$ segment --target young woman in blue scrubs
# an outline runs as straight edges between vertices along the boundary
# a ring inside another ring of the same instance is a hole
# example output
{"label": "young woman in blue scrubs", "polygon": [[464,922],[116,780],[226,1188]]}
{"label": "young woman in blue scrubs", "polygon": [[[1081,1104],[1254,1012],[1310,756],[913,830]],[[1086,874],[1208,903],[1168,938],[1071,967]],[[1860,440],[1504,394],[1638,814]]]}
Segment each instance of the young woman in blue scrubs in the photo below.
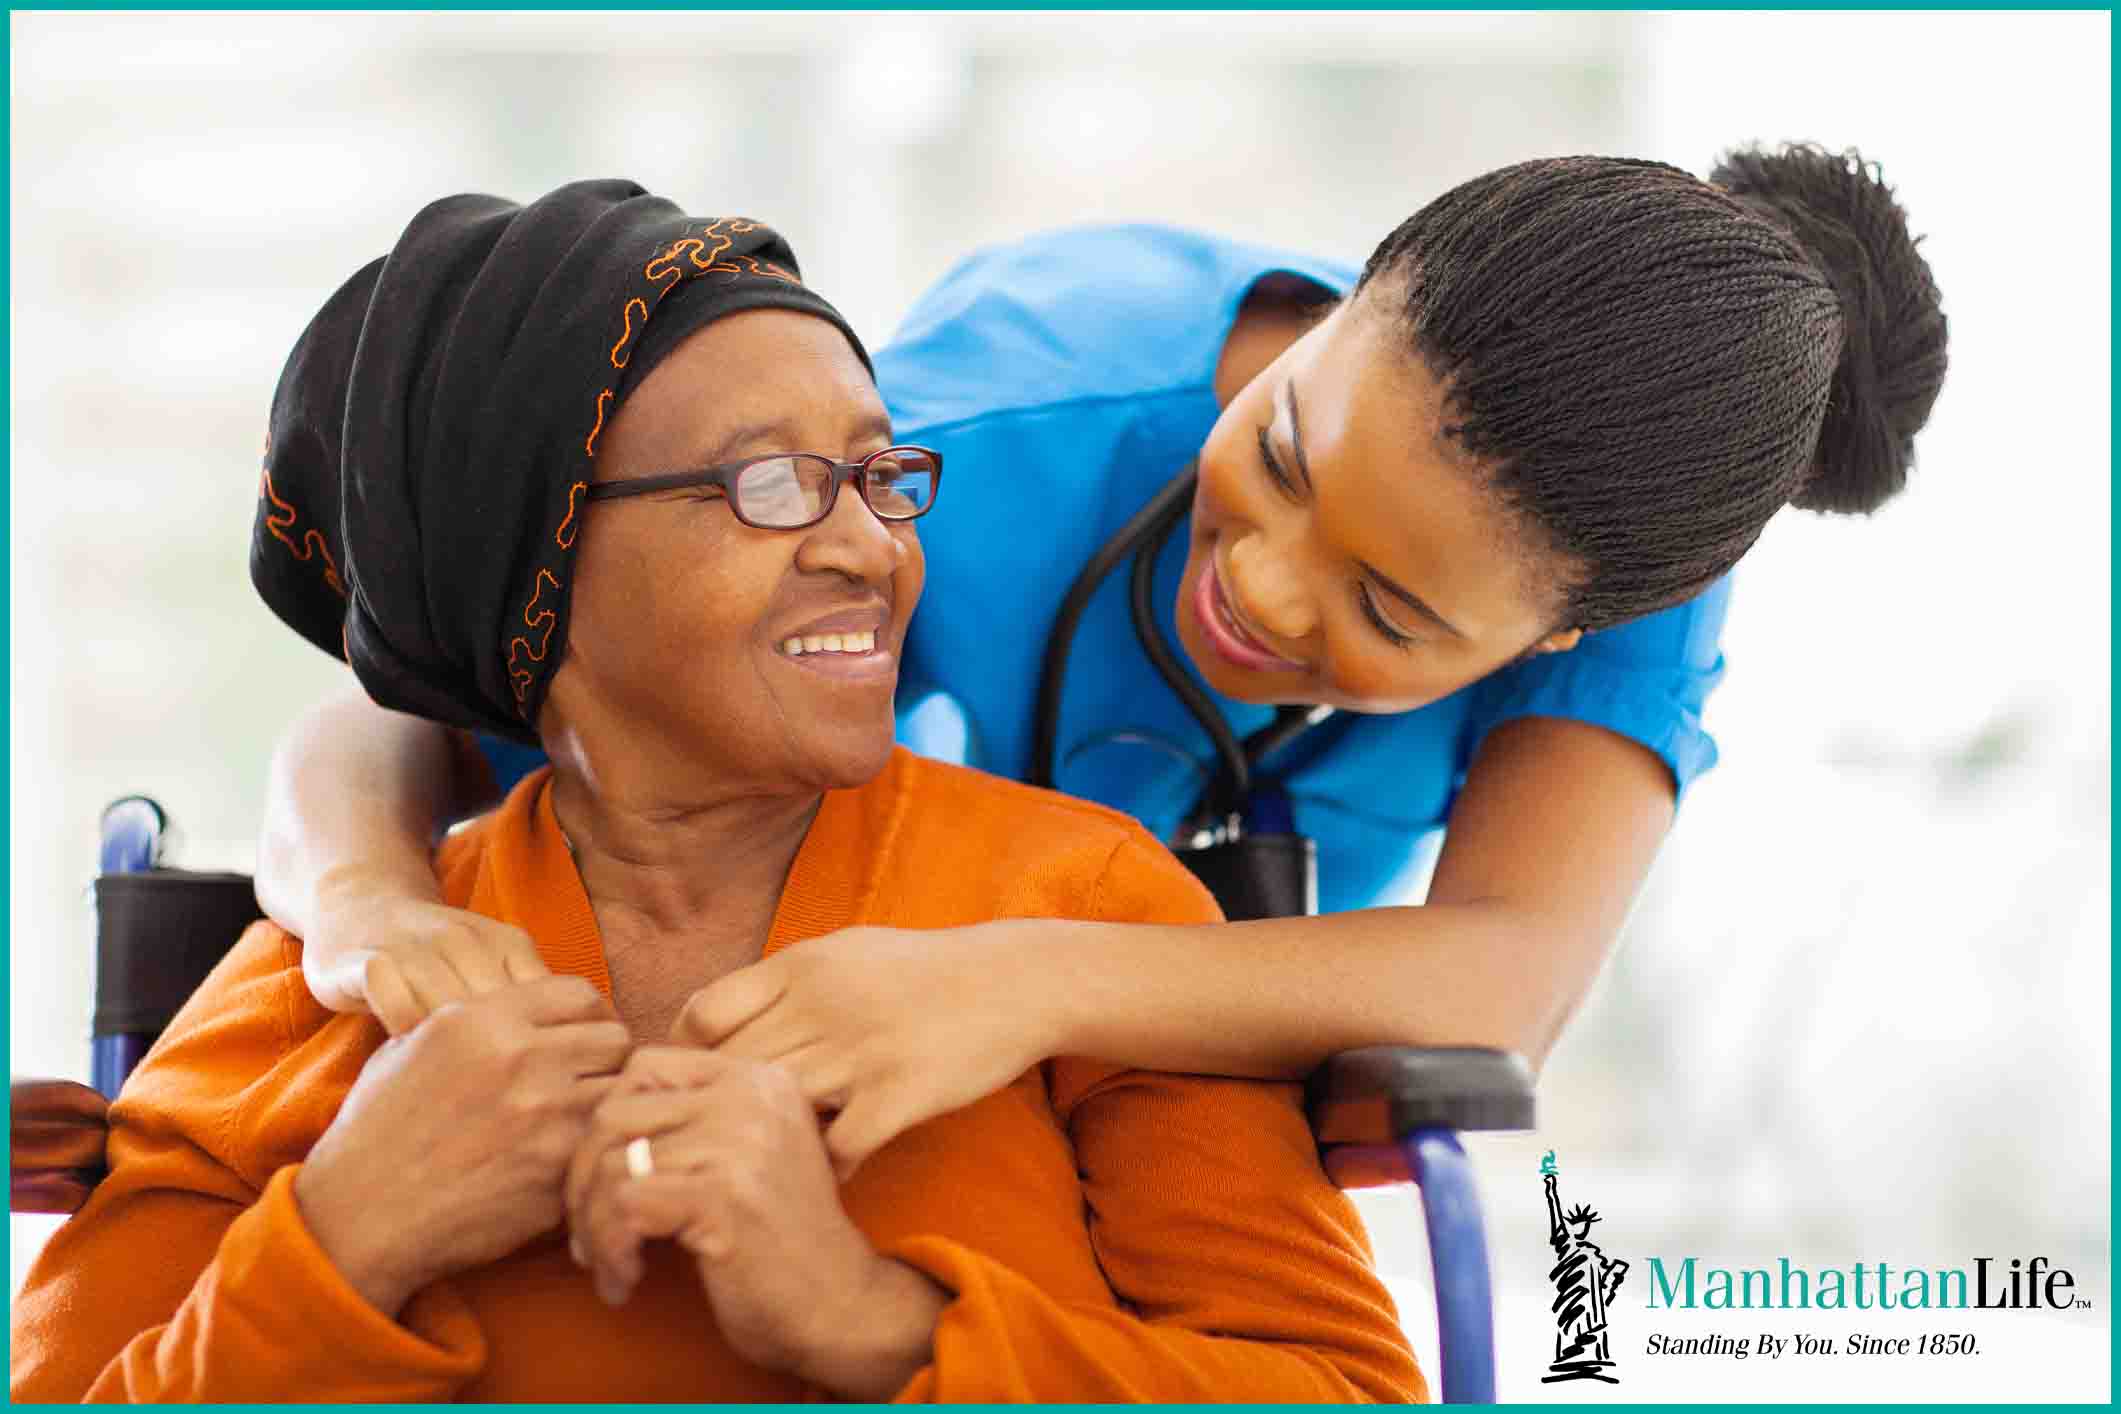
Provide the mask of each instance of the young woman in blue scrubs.
{"label": "young woman in blue scrubs", "polygon": [[[902,737],[1016,779],[1036,779],[1035,704],[1054,617],[1086,560],[1191,465],[1198,468],[1190,515],[1153,563],[1154,614],[1238,737],[1266,727],[1284,703],[1342,709],[1261,762],[1317,848],[1320,915],[1186,929],[1012,920],[946,934],[861,929],[781,952],[702,991],[679,1026],[688,1038],[787,1064],[824,1112],[833,1153],[849,1166],[912,1124],[985,1095],[1045,1056],[1074,1053],[1164,1070],[1297,1077],[1332,1052],[1373,1043],[1501,1045],[1540,1063],[1600,968],[1689,783],[1716,760],[1700,711],[1724,668],[1718,645],[1732,567],[1782,505],[1861,513],[1898,491],[1944,371],[1945,326],[1936,288],[1888,188],[1858,159],[1796,148],[1732,154],[1707,184],[1662,164],[1582,158],[1521,163],[1448,191],[1389,235],[1362,269],[1189,232],[1142,226],[1065,229],[974,254],[925,295],[874,363],[900,439],[943,452],[949,495],[922,528],[928,587],[900,653]],[[523,935],[441,906],[426,856],[435,821],[476,806],[489,773],[505,787],[537,757],[487,742],[488,772],[441,727],[384,713],[356,695],[312,710],[277,753],[258,890],[272,916],[306,939],[310,983],[328,1006],[373,1010],[396,1032],[449,1000],[543,968]],[[1056,787],[1133,814],[1169,839],[1217,764],[1207,736],[1144,656],[1121,572],[1091,597],[1073,637],[1049,762]],[[1421,905],[1376,904],[1433,854],[1433,879]]]}

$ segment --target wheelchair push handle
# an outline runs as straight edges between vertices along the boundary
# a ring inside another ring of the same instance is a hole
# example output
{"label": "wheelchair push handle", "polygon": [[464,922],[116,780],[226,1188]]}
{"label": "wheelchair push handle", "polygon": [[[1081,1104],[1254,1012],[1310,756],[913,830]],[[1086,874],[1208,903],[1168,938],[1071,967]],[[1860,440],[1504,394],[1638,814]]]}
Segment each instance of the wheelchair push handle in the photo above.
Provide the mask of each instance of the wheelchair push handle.
{"label": "wheelchair push handle", "polygon": [[1533,1129],[1536,1111],[1532,1074],[1521,1056],[1494,1048],[1375,1046],[1346,1051],[1333,1056],[1308,1079],[1305,1104],[1316,1136],[1321,1145],[1396,1145],[1420,1129],[1494,1132]]}
{"label": "wheelchair push handle", "polygon": [[1520,1057],[1500,1050],[1473,1047],[1370,1047],[1334,1055],[1307,1084],[1307,1109],[1326,1172],[1341,1189],[1385,1186],[1413,1181],[1420,1189],[1429,1240],[1437,1305],[1442,1399],[1448,1403],[1493,1403],[1495,1394],[1492,1293],[1483,1223],[1474,1174],[1455,1131],[1529,1130],[1535,1119],[1532,1073]]}
{"label": "wheelchair push handle", "polygon": [[169,831],[168,817],[160,805],[149,797],[134,795],[114,800],[101,814],[99,872],[104,874],[144,872],[160,866]]}

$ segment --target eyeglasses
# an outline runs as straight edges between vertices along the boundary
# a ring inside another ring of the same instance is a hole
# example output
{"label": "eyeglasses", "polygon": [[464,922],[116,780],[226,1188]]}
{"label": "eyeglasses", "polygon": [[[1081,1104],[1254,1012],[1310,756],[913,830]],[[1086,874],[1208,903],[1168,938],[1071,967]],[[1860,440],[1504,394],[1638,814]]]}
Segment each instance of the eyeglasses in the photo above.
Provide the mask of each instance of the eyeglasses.
{"label": "eyeglasses", "polygon": [[923,515],[935,504],[943,462],[939,451],[915,446],[891,446],[852,463],[810,453],[775,453],[690,472],[594,484],[586,492],[591,501],[677,490],[712,487],[721,489],[738,521],[758,529],[798,530],[820,523],[831,513],[843,482],[856,480],[865,503],[879,519],[887,522],[910,521]]}

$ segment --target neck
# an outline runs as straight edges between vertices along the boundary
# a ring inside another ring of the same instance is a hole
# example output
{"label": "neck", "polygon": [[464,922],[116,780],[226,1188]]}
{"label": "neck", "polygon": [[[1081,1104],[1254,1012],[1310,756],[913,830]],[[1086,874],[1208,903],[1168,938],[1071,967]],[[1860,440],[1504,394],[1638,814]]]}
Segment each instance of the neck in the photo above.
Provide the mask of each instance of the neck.
{"label": "neck", "polygon": [[629,933],[698,935],[704,928],[719,933],[733,929],[753,935],[761,949],[789,871],[823,799],[817,791],[783,795],[732,792],[726,796],[679,802],[591,788],[580,774],[555,769],[553,810],[573,849],[579,874],[609,943],[615,923]]}

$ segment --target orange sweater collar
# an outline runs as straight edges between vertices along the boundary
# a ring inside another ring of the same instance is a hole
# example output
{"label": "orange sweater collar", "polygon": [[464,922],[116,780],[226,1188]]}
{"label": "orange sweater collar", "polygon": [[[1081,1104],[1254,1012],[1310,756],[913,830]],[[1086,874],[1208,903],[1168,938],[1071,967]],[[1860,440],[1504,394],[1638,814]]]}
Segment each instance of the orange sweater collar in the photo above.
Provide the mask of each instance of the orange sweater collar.
{"label": "orange sweater collar", "polygon": [[[480,848],[482,859],[468,896],[448,900],[520,927],[532,936],[544,961],[555,971],[585,977],[608,997],[611,985],[594,913],[552,805],[552,774],[549,767],[521,780],[500,809],[452,837],[444,849]],[[769,932],[763,955],[862,921],[875,911],[902,799],[903,752],[896,752],[886,770],[862,788],[827,792],[791,868]]]}

